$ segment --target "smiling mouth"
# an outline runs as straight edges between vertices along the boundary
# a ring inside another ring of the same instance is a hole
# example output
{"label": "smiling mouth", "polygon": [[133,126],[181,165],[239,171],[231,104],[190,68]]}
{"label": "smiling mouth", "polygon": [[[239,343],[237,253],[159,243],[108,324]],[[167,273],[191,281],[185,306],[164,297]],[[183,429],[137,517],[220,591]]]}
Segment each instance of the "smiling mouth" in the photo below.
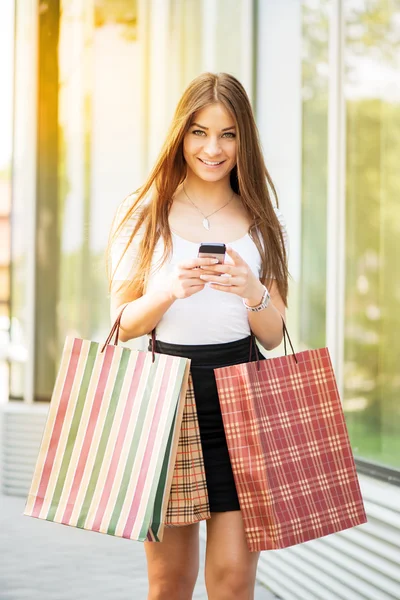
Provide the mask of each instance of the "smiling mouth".
{"label": "smiling mouth", "polygon": [[226,161],[208,161],[199,158],[200,161],[207,166],[214,167],[216,167],[224,163]]}

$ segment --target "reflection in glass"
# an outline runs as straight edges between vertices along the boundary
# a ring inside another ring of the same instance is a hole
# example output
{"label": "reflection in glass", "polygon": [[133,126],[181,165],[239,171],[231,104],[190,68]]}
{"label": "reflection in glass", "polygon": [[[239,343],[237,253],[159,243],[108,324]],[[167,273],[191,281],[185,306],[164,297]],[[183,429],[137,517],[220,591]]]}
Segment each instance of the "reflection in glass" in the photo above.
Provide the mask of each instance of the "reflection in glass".
{"label": "reflection in glass", "polygon": [[61,256],[60,263],[60,285],[58,311],[58,339],[60,352],[66,335],[77,335],[93,339],[101,339],[109,328],[109,304],[104,255],[110,226],[116,206],[129,193],[139,185],[140,148],[138,143],[140,86],[138,81],[137,9],[135,0],[80,2],[63,0],[60,24],[59,63],[60,71],[59,118],[59,200]]}
{"label": "reflection in glass", "polygon": [[345,3],[346,36],[345,41],[345,92],[347,117],[346,257],[345,334],[345,388],[344,407],[355,454],[385,465],[400,468],[400,373],[398,363],[400,352],[400,311],[400,271],[398,265],[400,253],[400,171],[398,165],[400,148],[400,0],[374,0],[370,1],[350,0]]}
{"label": "reflection in glass", "polygon": [[328,98],[329,10],[332,3],[328,0],[315,1],[305,0],[302,4],[302,191],[302,234],[300,296],[300,341],[305,347],[314,348],[325,346],[326,294],[326,248],[327,168]]}
{"label": "reflection in glass", "polygon": [[13,0],[0,4],[0,79],[1,83],[0,106],[0,129],[1,133],[0,140],[0,347],[4,347],[8,340],[8,334],[10,322],[10,235],[11,185],[12,139],[13,108],[13,20],[15,7]]}
{"label": "reflection in glass", "polygon": [[11,284],[11,327],[12,361],[10,367],[10,398],[22,399],[25,393],[26,379],[26,364],[28,351],[31,310],[29,292],[28,254],[32,251],[32,238],[30,228],[29,216],[32,210],[35,175],[35,164],[36,122],[35,103],[27,102],[27,98],[34,98],[36,93],[36,73],[32,66],[32,58],[36,42],[35,14],[36,6],[33,2],[15,2],[14,79],[14,119],[12,169],[12,215],[11,260],[12,275]]}

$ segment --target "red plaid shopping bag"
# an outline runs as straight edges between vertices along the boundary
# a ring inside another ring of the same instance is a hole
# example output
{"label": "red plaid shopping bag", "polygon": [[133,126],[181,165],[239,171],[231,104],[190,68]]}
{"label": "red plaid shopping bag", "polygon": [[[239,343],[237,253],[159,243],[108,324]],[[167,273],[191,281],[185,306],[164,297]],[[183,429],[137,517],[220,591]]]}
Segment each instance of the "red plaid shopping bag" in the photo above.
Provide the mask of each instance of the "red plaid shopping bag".
{"label": "red plaid shopping bag", "polygon": [[291,343],[284,323],[285,356],[215,369],[215,374],[226,436],[249,549],[253,551],[280,549],[359,525],[367,521],[346,425],[333,370],[327,348],[306,351],[286,356],[286,335]]}

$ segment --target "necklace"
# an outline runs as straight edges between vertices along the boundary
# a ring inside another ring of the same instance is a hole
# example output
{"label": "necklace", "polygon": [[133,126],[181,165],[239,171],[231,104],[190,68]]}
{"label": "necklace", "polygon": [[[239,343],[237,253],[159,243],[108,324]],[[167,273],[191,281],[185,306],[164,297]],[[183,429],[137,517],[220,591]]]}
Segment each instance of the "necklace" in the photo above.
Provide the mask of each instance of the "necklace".
{"label": "necklace", "polygon": [[203,221],[202,222],[203,226],[206,230],[210,230],[210,226],[209,217],[210,217],[218,212],[227,206],[232,200],[234,196],[234,190],[231,197],[223,206],[222,206],[208,215],[205,215],[201,210],[191,199],[188,195],[185,189],[184,184],[183,186],[183,190],[186,196],[189,201],[200,213],[203,217]]}

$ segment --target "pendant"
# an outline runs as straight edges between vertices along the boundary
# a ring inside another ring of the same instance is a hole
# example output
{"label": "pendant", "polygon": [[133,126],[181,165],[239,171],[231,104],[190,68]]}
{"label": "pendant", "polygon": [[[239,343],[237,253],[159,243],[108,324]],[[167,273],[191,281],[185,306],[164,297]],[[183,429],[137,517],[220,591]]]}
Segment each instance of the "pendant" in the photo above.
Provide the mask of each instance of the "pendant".
{"label": "pendant", "polygon": [[210,230],[210,224],[207,218],[204,218],[202,223],[204,228],[207,230]]}

